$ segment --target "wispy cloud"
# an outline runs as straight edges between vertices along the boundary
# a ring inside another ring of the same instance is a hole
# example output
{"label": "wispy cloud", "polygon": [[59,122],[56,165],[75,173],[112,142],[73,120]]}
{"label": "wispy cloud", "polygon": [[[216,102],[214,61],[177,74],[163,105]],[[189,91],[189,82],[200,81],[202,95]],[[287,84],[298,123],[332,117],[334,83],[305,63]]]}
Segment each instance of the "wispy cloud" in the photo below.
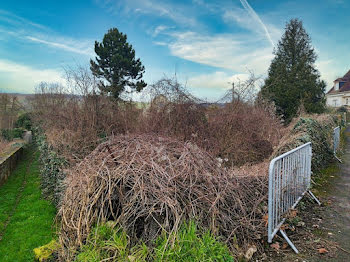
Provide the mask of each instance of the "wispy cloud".
{"label": "wispy cloud", "polygon": [[248,69],[252,70],[257,74],[264,74],[273,56],[271,46],[263,47],[259,46],[259,40],[249,35],[237,35],[225,34],[209,36],[211,35],[203,35],[193,32],[186,32],[182,33],[172,33],[171,35],[174,39],[168,46],[172,54],[187,60],[219,68],[223,68],[232,70],[236,72],[245,73]]}
{"label": "wispy cloud", "polygon": [[64,39],[61,38],[61,42],[57,41],[50,41],[32,36],[25,36],[26,39],[31,41],[49,46],[49,47],[61,49],[67,51],[85,55],[91,56],[95,55],[92,48],[93,44],[93,41],[80,41],[66,38]]}
{"label": "wispy cloud", "polygon": [[11,13],[0,9],[0,21],[4,22],[0,26],[0,32],[8,36],[36,43],[45,45],[53,48],[84,55],[93,56],[94,54],[93,49],[93,45],[94,41],[86,39],[75,39],[70,37],[59,35],[57,34],[47,27]]}
{"label": "wispy cloud", "polygon": [[62,74],[59,70],[53,69],[46,69],[42,70],[25,65],[16,63],[12,61],[0,59],[0,74],[5,76],[2,80],[2,88],[4,88],[16,92],[33,93],[35,86],[42,82],[55,82],[64,83],[64,79],[62,78]]}
{"label": "wispy cloud", "polygon": [[19,16],[5,10],[0,9],[0,21],[2,21],[6,23],[14,26],[18,25],[28,27],[33,27],[42,30],[48,30],[48,27],[45,26],[41,24],[37,23],[34,22]]}
{"label": "wispy cloud", "polygon": [[190,10],[189,6],[180,6],[182,5],[163,1],[145,0],[124,0],[120,1],[114,0],[95,0],[98,4],[108,11],[112,13],[119,14],[121,9],[124,13],[140,14],[144,14],[153,16],[158,17],[162,17],[170,20],[174,22],[174,24],[180,24],[184,26],[194,26],[199,25]]}
{"label": "wispy cloud", "polygon": [[169,29],[175,28],[176,27],[171,27],[163,25],[160,25],[156,27],[153,31],[152,36],[155,37],[162,32]]}
{"label": "wispy cloud", "polygon": [[274,42],[273,42],[269,32],[267,28],[260,18],[254,10],[249,4],[247,1],[248,0],[240,0],[241,3],[244,8],[248,13],[254,21],[255,21],[261,26],[265,33],[267,39],[271,44],[274,48]]}

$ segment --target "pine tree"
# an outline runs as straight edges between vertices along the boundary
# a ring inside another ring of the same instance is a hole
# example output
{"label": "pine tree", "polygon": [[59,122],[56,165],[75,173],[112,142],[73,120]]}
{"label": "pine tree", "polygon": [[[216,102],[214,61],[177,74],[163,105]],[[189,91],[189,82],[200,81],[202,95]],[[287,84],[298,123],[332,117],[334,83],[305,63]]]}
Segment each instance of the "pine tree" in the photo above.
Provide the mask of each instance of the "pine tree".
{"label": "pine tree", "polygon": [[321,113],[325,107],[325,97],[324,93],[326,85],[324,81],[320,80],[320,75],[318,71],[315,67],[315,63],[317,56],[311,44],[311,39],[303,27],[302,21],[296,19],[292,19],[286,24],[285,32],[278,44],[277,49],[273,51],[275,56],[270,65],[267,78],[264,85],[261,90],[262,97],[274,102],[277,108],[277,112],[282,115],[287,123],[296,116],[300,107],[304,107],[307,113]]}
{"label": "pine tree", "polygon": [[101,91],[111,96],[116,99],[118,99],[121,93],[128,87],[132,90],[141,91],[147,84],[142,80],[141,80],[145,71],[144,67],[139,59],[135,59],[135,51],[132,46],[127,41],[127,36],[115,28],[111,28],[104,36],[102,43],[95,41],[95,45],[96,61],[90,60],[91,67],[90,68],[93,74],[100,80],[98,85]]}

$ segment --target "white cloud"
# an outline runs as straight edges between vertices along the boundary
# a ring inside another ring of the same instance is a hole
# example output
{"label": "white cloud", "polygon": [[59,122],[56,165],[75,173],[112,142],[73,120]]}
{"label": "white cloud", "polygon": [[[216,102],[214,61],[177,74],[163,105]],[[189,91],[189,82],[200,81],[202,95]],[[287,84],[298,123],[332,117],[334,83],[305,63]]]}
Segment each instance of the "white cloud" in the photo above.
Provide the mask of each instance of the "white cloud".
{"label": "white cloud", "polygon": [[165,3],[164,1],[144,0],[126,0],[122,1],[110,0],[94,0],[99,4],[108,11],[113,13],[118,14],[120,9],[126,12],[130,12],[142,14],[148,14],[154,16],[167,18],[171,20],[177,24],[181,24],[187,26],[194,26],[198,24],[195,18],[193,18],[193,13],[188,12],[188,6],[182,6],[178,4]]}
{"label": "white cloud", "polygon": [[94,54],[93,50],[94,42],[93,40],[85,39],[76,39],[56,34],[50,29],[45,26],[31,21],[6,11],[0,9],[0,21],[4,22],[5,25],[0,25],[1,38],[4,39],[4,35],[15,38],[49,46],[49,47],[75,53],[84,55],[93,56]]}
{"label": "white cloud", "polygon": [[[42,44],[55,48],[61,49],[67,51],[76,53],[90,56],[94,56],[94,53],[92,47],[94,42],[90,41],[81,41],[65,38],[66,39],[60,38],[59,39],[55,41],[51,41],[39,38],[32,36],[26,36],[25,38],[30,41]],[[58,40],[60,39],[61,41]]]}
{"label": "white cloud", "polygon": [[64,83],[64,79],[62,77],[62,73],[57,70],[53,69],[47,69],[43,70],[37,69],[24,65],[19,64],[11,61],[5,60],[0,60],[0,74],[5,75],[5,80],[2,86],[11,91],[18,92],[33,93],[35,86],[42,82],[53,82]]}
{"label": "white cloud", "polygon": [[160,26],[157,26],[154,30],[152,34],[153,37],[155,37],[162,32],[169,29],[174,28],[175,27],[171,27],[163,25],[158,25]]}
{"label": "white cloud", "polygon": [[236,72],[244,73],[251,69],[256,74],[265,74],[272,58],[273,58],[271,46],[264,46],[259,43],[258,37],[247,35],[236,35],[224,34],[211,36],[198,34],[193,32],[185,32],[183,33],[172,33],[171,36],[175,39],[168,46],[172,54],[181,58],[195,62],[219,68],[223,68],[232,70]]}
{"label": "white cloud", "polygon": [[[156,37],[161,34],[168,37],[166,41],[152,42],[157,45],[167,45],[172,55],[194,62],[219,68],[231,70],[238,73],[246,73],[248,69],[254,71],[255,74],[266,74],[269,65],[272,58],[273,45],[273,41],[280,37],[281,32],[272,25],[266,24],[262,20],[252,8],[246,0],[240,0],[243,8],[238,7],[233,5],[208,3],[201,0],[193,0],[193,6],[190,8],[180,3],[158,2],[151,0],[137,0],[123,1],[124,5],[117,1],[113,0],[97,0],[102,2],[103,7],[107,9],[114,5],[114,9],[118,8],[128,12],[143,14],[151,14],[158,17],[167,17],[175,22],[176,27],[183,28],[191,27],[191,31],[169,31],[167,26],[163,25],[158,26],[148,33]],[[209,12],[216,15],[221,15],[224,21],[228,23],[232,23],[232,21],[241,27],[247,29],[246,34],[220,34],[212,35],[204,33],[205,23],[196,20],[196,16],[200,7],[202,9],[198,12]]]}
{"label": "white cloud", "polygon": [[226,89],[230,89],[232,86],[232,82],[236,83],[240,81],[243,82],[249,79],[249,74],[237,74],[231,75],[221,71],[216,71],[216,72],[209,74],[203,74],[191,77],[187,80],[187,85],[192,88],[207,88]]}
{"label": "white cloud", "polygon": [[316,66],[318,70],[319,70],[321,75],[321,79],[325,80],[327,84],[326,91],[328,91],[333,85],[333,81],[338,78],[343,76],[344,74],[348,72],[349,68],[349,65],[344,64],[337,61],[333,59],[325,59],[323,60],[319,59],[321,60],[316,61]]}
{"label": "white cloud", "polygon": [[[233,24],[252,32],[260,35],[264,35],[265,37],[265,33],[260,26],[257,26],[256,21],[251,18],[251,17],[244,9],[240,8],[230,8],[229,10],[225,10],[222,15],[222,17],[223,21],[227,24]],[[273,41],[276,41],[275,37],[279,37],[282,33],[282,31],[273,25],[271,24],[265,23],[265,24],[269,31],[269,34]]]}
{"label": "white cloud", "polygon": [[229,24],[233,22],[240,26],[240,27],[256,32],[261,32],[260,27],[257,27],[255,21],[252,20],[249,15],[244,9],[240,8],[233,8],[229,10],[227,10],[223,13],[222,17],[225,23]]}

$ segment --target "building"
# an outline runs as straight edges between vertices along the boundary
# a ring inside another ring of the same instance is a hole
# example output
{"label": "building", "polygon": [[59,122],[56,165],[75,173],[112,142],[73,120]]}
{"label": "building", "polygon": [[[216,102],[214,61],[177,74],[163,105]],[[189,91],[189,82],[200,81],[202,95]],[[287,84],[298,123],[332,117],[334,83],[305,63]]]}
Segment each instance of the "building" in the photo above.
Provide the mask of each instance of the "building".
{"label": "building", "polygon": [[341,78],[336,79],[332,88],[327,92],[326,97],[326,102],[327,106],[335,107],[346,106],[350,106],[350,70]]}

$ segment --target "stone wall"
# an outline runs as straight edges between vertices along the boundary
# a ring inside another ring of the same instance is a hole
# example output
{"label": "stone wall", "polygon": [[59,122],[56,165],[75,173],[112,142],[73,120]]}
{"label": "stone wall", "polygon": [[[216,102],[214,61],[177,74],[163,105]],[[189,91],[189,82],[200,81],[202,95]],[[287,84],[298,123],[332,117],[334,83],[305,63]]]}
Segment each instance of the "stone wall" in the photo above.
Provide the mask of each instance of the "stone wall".
{"label": "stone wall", "polygon": [[9,153],[5,158],[0,159],[0,187],[5,182],[11,173],[15,168],[19,159],[20,159],[23,154],[23,144],[22,146],[14,148],[14,150]]}

